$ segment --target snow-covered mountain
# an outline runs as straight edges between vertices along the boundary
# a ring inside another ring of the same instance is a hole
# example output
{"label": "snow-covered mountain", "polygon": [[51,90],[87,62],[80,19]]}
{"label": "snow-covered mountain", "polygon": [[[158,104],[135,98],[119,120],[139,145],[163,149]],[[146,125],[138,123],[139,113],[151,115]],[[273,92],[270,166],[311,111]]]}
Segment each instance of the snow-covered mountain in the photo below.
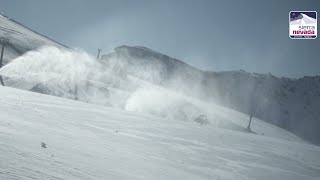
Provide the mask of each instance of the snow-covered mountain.
{"label": "snow-covered mountain", "polygon": [[[197,91],[203,77],[203,72],[177,59],[162,54],[149,49],[145,47],[137,46],[132,46],[125,46],[116,47],[112,53],[106,55],[102,55],[101,59],[106,62],[111,61],[118,63],[124,68],[127,73],[134,76],[147,81],[154,84],[161,85],[165,87],[173,88],[177,91],[187,93],[193,93]],[[188,85],[193,84],[192,87]]]}
{"label": "snow-covered mountain", "polygon": [[[100,61],[83,52],[71,50],[39,34],[4,16],[0,16],[0,35],[8,38],[11,44],[5,49],[5,65],[0,71],[4,76],[5,84],[16,88],[0,86],[0,179],[159,179],[318,179],[320,175],[320,148],[306,142],[297,136],[283,129],[256,118],[252,121],[251,130],[247,129],[248,115],[239,111],[247,112],[248,108],[241,109],[240,102],[245,107],[251,107],[263,100],[267,103],[292,104],[291,110],[300,110],[298,101],[302,97],[313,97],[318,92],[314,85],[319,77],[306,77],[298,80],[288,79],[280,79],[270,75],[261,75],[242,72],[223,72],[217,73],[201,71],[178,60],[146,48],[123,46],[116,48],[114,52],[103,56]],[[313,115],[316,111],[310,107],[316,108],[314,99],[309,99],[307,108]],[[201,115],[207,115],[207,121],[200,121],[193,118]],[[261,115],[261,106],[253,106],[258,107],[254,112],[255,116]],[[282,88],[293,94],[287,97],[278,88]],[[230,106],[238,111],[218,105]],[[265,89],[261,90],[262,84]]]}
{"label": "snow-covered mountain", "polygon": [[253,113],[255,117],[258,117],[285,129],[289,130],[314,143],[320,143],[320,132],[317,127],[320,127],[320,76],[308,77],[304,77],[299,79],[281,78],[276,77],[270,74],[264,74],[248,73],[244,71],[216,72],[210,72],[202,71],[186,64],[181,61],[154,51],[144,47],[134,46],[121,46],[116,48],[112,53],[102,56],[102,60],[108,61],[110,59],[117,62],[121,62],[129,74],[143,79],[152,83],[157,84],[194,97],[200,98],[208,102],[212,102],[238,110],[245,113]]}
{"label": "snow-covered mountain", "polygon": [[[318,131],[320,114],[318,110],[320,99],[320,76],[306,77],[298,79],[280,78],[270,75],[257,74],[241,71],[219,72],[205,72],[191,66],[179,60],[141,46],[122,46],[115,48],[114,52],[102,56],[101,60],[92,64],[92,58],[81,52],[73,53],[66,47],[38,33],[7,17],[0,15],[0,35],[9,39],[10,43],[4,54],[4,66],[10,60],[12,60],[30,50],[34,50],[44,46],[56,47],[57,49],[47,48],[21,57],[27,61],[20,61],[17,66],[11,68],[11,73],[17,74],[15,70],[19,67],[24,74],[19,74],[20,78],[5,78],[5,82],[8,86],[70,98],[93,103],[119,107],[125,109],[133,106],[126,106],[127,101],[136,90],[151,85],[161,86],[182,94],[218,104],[246,113],[254,113],[254,116],[291,131],[306,139],[315,143],[320,143],[320,131]],[[65,61],[62,57],[71,57],[69,67],[76,67],[83,70],[67,75],[65,70],[56,71],[55,64],[60,64],[59,60]],[[78,82],[84,82],[77,87],[71,82],[78,78]],[[41,73],[43,78],[34,80],[34,74]],[[66,77],[64,83],[60,84],[61,75]],[[74,91],[79,88],[79,97],[75,96]],[[82,63],[76,63],[80,56],[83,59]],[[48,79],[47,73],[56,75]],[[43,71],[44,62],[48,71]],[[44,58],[42,54],[53,54]],[[154,109],[147,111],[154,113]],[[141,112],[144,107],[139,107]],[[29,71],[23,71],[27,67]]]}
{"label": "snow-covered mountain", "polygon": [[320,76],[310,77],[305,77],[298,79],[278,78],[269,74],[270,75],[253,74],[240,71],[238,72],[210,73],[209,79],[206,83],[211,88],[213,88],[219,94],[217,99],[222,104],[246,113],[250,111],[254,111],[255,116],[265,120],[285,129],[289,130],[315,143],[319,143],[320,134],[317,127],[320,125],[320,112],[318,108],[320,105]]}

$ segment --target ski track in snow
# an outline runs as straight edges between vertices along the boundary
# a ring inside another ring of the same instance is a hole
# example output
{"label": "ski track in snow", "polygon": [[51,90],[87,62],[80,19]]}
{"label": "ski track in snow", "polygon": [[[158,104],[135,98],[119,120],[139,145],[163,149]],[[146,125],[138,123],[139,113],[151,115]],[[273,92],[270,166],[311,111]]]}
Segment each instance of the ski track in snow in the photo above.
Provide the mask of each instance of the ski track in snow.
{"label": "ski track in snow", "polygon": [[[15,89],[0,86],[0,179],[144,179],[298,179],[320,179],[320,148],[300,141],[292,141],[219,128],[212,126],[200,126],[195,123],[178,121],[114,109]],[[47,145],[46,150],[39,145],[44,141]],[[230,118],[237,118],[230,113]]]}

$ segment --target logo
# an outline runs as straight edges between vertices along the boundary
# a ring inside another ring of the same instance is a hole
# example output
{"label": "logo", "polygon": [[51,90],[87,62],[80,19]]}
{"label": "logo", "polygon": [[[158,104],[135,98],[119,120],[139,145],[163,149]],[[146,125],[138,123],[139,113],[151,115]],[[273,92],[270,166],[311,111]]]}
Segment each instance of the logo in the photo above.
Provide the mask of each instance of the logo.
{"label": "logo", "polygon": [[317,37],[317,12],[315,11],[290,11],[289,16],[289,35],[291,39],[316,39]]}

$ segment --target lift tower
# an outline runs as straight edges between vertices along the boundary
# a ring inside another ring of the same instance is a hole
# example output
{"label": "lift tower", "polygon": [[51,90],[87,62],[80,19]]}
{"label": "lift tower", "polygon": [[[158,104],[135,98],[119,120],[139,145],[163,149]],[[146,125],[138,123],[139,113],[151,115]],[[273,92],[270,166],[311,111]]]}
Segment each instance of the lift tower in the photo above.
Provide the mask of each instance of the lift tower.
{"label": "lift tower", "polygon": [[[2,68],[3,57],[4,51],[5,46],[8,46],[9,42],[9,39],[4,37],[0,37],[0,43],[2,46],[1,51],[0,64],[0,68]],[[2,86],[5,86],[1,75],[0,74],[0,79]]]}

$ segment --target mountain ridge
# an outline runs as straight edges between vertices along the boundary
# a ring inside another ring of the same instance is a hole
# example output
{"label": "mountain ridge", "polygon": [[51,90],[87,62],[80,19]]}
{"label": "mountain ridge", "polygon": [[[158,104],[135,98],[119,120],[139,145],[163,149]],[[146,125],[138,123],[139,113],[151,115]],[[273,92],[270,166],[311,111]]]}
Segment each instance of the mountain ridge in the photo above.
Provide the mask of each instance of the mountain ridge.
{"label": "mountain ridge", "polygon": [[[320,104],[320,76],[306,76],[298,78],[277,77],[271,74],[250,73],[243,70],[233,71],[224,71],[220,72],[206,71],[196,68],[182,61],[141,46],[128,46],[124,45],[116,48],[112,53],[102,56],[102,60],[116,59],[115,61],[122,62],[129,74],[159,85],[172,89],[176,91],[222,105],[249,114],[255,106],[255,116],[276,125],[291,131],[315,143],[320,143],[320,133],[317,132],[318,120],[320,116],[316,109]],[[307,128],[309,133],[305,132]]]}

